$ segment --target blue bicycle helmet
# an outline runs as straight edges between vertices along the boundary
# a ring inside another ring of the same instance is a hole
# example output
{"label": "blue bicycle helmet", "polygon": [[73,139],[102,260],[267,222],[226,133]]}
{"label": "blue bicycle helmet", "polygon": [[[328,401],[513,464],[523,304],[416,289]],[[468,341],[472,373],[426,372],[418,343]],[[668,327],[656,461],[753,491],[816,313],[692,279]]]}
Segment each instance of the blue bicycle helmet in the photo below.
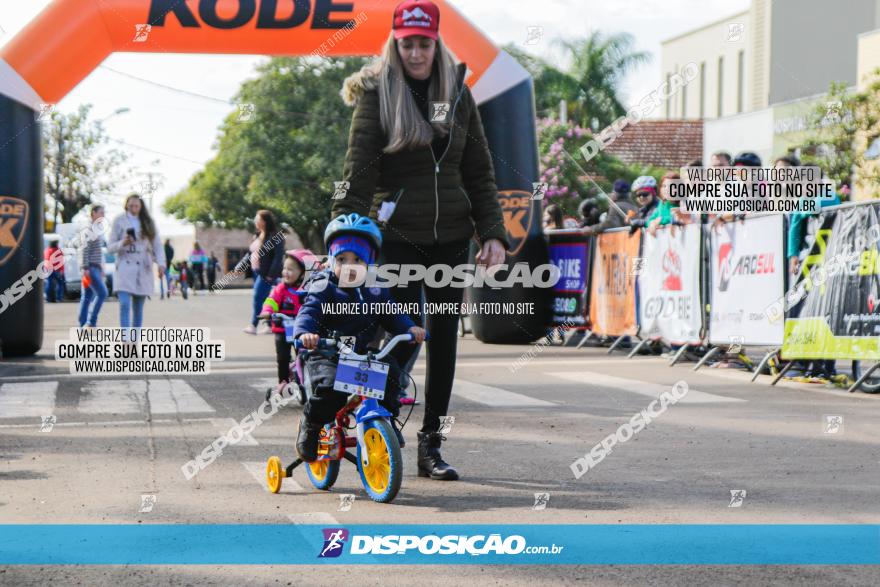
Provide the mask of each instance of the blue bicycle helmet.
{"label": "blue bicycle helmet", "polygon": [[341,215],[330,221],[325,229],[324,238],[325,246],[329,249],[331,242],[338,237],[345,235],[352,235],[361,237],[367,239],[374,248],[377,254],[381,248],[382,242],[382,235],[378,227],[374,221],[367,217],[356,213],[350,213]]}

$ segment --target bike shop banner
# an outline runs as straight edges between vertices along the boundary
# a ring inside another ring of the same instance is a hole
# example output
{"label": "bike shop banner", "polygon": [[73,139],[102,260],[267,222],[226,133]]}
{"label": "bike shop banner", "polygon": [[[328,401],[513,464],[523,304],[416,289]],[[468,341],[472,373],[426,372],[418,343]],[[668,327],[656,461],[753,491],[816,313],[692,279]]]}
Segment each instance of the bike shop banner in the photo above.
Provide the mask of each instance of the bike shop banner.
{"label": "bike shop banner", "polygon": [[690,224],[685,226],[668,226],[660,228],[654,237],[649,234],[644,235],[642,267],[639,272],[639,335],[644,338],[661,339],[670,344],[699,344],[703,318],[700,292],[701,224]]}
{"label": "bike shop banner", "polygon": [[709,342],[715,345],[729,345],[733,344],[780,347],[783,343],[784,325],[782,320],[771,320],[765,309],[784,292],[786,263],[783,251],[784,217],[780,214],[749,217],[743,221],[729,222],[709,228],[710,246],[710,293]]}
{"label": "bike shop banner", "polygon": [[606,231],[594,238],[595,250],[590,281],[590,319],[592,331],[597,334],[610,336],[633,335],[637,332],[635,276],[642,236],[641,230],[630,235],[629,228]]}
{"label": "bike shop banner", "polygon": [[[878,284],[880,272],[880,255],[877,248],[880,235],[880,208],[875,202],[831,209],[810,221],[801,255],[801,266],[796,283],[786,294],[781,303],[788,314],[785,320],[785,336],[782,353],[786,359],[843,359],[880,360],[878,340],[880,333],[880,298]],[[778,303],[768,313],[779,315]]]}
{"label": "bike shop banner", "polygon": [[589,311],[588,288],[590,249],[591,239],[577,230],[548,230],[550,261],[560,269],[560,277],[553,289],[552,314],[552,326],[566,325],[580,327],[588,325]]}

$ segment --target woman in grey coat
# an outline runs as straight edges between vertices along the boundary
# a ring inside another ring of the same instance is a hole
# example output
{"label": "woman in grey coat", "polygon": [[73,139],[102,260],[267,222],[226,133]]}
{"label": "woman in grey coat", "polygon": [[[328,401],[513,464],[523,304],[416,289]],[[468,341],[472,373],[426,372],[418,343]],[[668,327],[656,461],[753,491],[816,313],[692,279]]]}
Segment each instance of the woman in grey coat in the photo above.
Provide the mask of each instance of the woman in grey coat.
{"label": "woman in grey coat", "polygon": [[139,194],[133,193],[126,198],[124,213],[114,219],[108,243],[108,250],[116,254],[116,268],[114,276],[114,288],[118,295],[120,311],[120,326],[126,328],[131,327],[140,328],[143,322],[143,309],[146,298],[153,294],[155,285],[153,263],[158,264],[158,275],[164,274],[166,262],[164,251],[157,228]]}

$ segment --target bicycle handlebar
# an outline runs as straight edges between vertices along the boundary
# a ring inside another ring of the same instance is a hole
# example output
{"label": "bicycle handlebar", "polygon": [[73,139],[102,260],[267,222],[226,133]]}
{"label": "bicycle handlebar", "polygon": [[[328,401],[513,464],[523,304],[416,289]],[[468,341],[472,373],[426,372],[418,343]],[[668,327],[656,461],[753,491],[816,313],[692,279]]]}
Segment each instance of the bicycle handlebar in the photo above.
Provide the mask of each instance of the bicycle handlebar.
{"label": "bicycle handlebar", "polygon": [[[414,336],[410,333],[405,333],[394,336],[379,352],[372,355],[372,359],[380,360],[387,356],[398,343],[405,341],[412,341]],[[320,338],[318,345],[316,350],[333,350],[346,348],[346,345],[342,341],[332,338]],[[367,354],[361,354],[355,353],[352,349],[344,355],[348,358],[359,360],[364,360],[369,358]],[[302,342],[298,337],[294,342],[294,347],[298,351],[305,349]],[[425,340],[428,340],[427,332]]]}

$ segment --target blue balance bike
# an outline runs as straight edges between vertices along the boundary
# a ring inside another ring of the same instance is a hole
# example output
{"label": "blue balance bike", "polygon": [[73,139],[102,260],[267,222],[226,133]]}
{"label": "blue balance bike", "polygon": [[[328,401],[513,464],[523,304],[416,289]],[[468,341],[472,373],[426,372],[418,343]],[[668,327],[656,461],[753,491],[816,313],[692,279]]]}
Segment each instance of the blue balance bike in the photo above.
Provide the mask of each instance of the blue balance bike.
{"label": "blue balance bike", "polygon": [[[365,491],[374,502],[390,503],[399,491],[402,480],[402,456],[397,436],[391,425],[392,415],[376,400],[383,399],[390,365],[382,361],[398,343],[412,340],[412,335],[408,333],[394,336],[379,353],[356,354],[340,337],[320,339],[318,348],[312,351],[302,350],[301,340],[293,341],[297,352],[298,372],[301,376],[306,395],[312,394],[308,373],[303,361],[313,352],[328,357],[339,356],[334,390],[350,394],[348,402],[336,413],[335,422],[326,424],[320,434],[317,460],[307,463],[307,475],[316,489],[329,490],[337,480],[341,460],[346,460],[357,466]],[[269,490],[274,493],[280,492],[283,478],[291,477],[292,471],[305,461],[298,458],[285,468],[277,455],[267,460],[266,477]],[[356,456],[350,452],[350,448],[356,448]],[[345,433],[354,429],[354,436]]]}

